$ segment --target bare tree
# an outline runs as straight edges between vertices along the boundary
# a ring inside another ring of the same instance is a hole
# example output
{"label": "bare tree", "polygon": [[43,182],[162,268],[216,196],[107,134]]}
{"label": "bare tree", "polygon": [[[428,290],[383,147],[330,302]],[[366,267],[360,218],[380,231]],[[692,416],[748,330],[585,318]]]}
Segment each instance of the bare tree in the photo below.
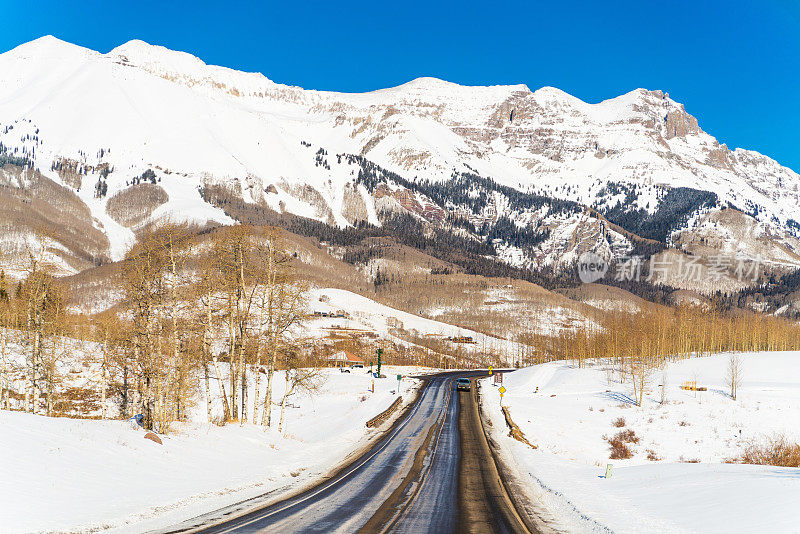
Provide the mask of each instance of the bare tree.
{"label": "bare tree", "polygon": [[197,309],[196,320],[202,332],[201,357],[201,364],[203,369],[206,392],[207,414],[209,422],[213,421],[212,410],[212,398],[209,378],[211,369],[213,369],[215,379],[221,393],[221,398],[223,405],[223,421],[230,421],[232,416],[218,357],[214,349],[215,327],[217,323],[215,316],[219,311],[218,304],[219,300],[216,294],[219,278],[214,261],[205,257],[201,262],[199,278],[195,284],[195,293],[199,299],[201,306]]}
{"label": "bare tree", "polygon": [[645,353],[639,355],[628,357],[628,366],[633,392],[635,402],[637,406],[642,406],[644,394],[646,389],[651,382],[653,374],[657,367],[653,358]]}
{"label": "bare tree", "polygon": [[668,376],[666,371],[662,372],[660,391],[660,404],[663,405],[667,403],[667,396]]}
{"label": "bare tree", "polygon": [[52,395],[55,384],[56,362],[52,361],[55,352],[46,353],[46,343],[51,336],[59,335],[66,315],[63,299],[63,289],[53,277],[48,274],[50,267],[45,259],[47,238],[41,237],[42,244],[38,251],[29,250],[26,278],[19,283],[17,301],[22,317],[19,323],[24,334],[23,343],[28,349],[26,353],[26,366],[28,382],[25,391],[25,409],[34,413],[38,412],[40,401],[40,395],[44,393],[48,402],[52,402]]}
{"label": "bare tree", "polygon": [[242,423],[247,419],[247,380],[245,346],[252,324],[251,312],[256,296],[259,276],[258,270],[258,262],[253,261],[253,256],[258,254],[259,242],[254,237],[256,230],[249,226],[238,225],[215,233],[215,257],[220,278],[220,289],[225,293],[226,315],[228,330],[228,354],[230,369],[230,403],[232,419],[240,419],[240,409]]}
{"label": "bare tree", "polygon": [[323,378],[318,368],[297,368],[298,361],[294,349],[291,352],[287,353],[285,377],[285,391],[280,403],[281,409],[278,429],[279,433],[283,433],[287,402],[290,397],[301,392],[310,393],[318,391],[321,387],[323,382]]}
{"label": "bare tree", "polygon": [[0,270],[0,356],[2,359],[2,367],[0,370],[0,404],[6,410],[10,409],[10,373],[7,350],[8,342],[11,330],[13,313],[11,300],[4,271]]}
{"label": "bare tree", "polygon": [[262,425],[269,427],[271,423],[272,382],[277,363],[278,355],[281,348],[291,341],[287,339],[293,327],[301,321],[304,315],[305,303],[305,292],[304,287],[285,280],[280,284],[273,280],[270,291],[273,293],[268,310],[267,316],[266,335],[268,341],[267,382],[262,420]]}
{"label": "bare tree", "polygon": [[729,387],[732,400],[736,400],[738,391],[743,375],[743,368],[741,360],[738,354],[732,352],[729,357],[728,366],[726,375],[727,383]]}
{"label": "bare tree", "polygon": [[166,432],[171,422],[185,417],[187,390],[191,384],[187,378],[191,372],[192,359],[186,351],[188,331],[187,323],[182,317],[185,298],[181,291],[185,284],[183,266],[190,233],[185,225],[165,224],[157,228],[149,227],[139,236],[139,240],[126,257],[123,267],[125,299],[132,321],[133,365],[146,428],[153,429],[157,423],[159,431]]}

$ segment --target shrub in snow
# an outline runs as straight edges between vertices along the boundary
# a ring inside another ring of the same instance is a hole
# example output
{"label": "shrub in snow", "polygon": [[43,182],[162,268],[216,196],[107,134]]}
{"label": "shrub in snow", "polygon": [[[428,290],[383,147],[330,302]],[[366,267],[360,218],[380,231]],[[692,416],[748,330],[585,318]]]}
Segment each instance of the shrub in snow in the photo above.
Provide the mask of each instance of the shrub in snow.
{"label": "shrub in snow", "polygon": [[609,457],[611,459],[628,459],[632,457],[632,452],[624,442],[615,438],[610,438],[612,439],[608,439],[610,445],[611,453]]}
{"label": "shrub in snow", "polygon": [[744,452],[736,461],[740,463],[762,465],[768,465],[786,467],[800,467],[800,444],[790,442],[784,435],[776,435],[763,440],[749,443]]}
{"label": "shrub in snow", "polygon": [[609,444],[611,452],[610,459],[627,459],[632,457],[633,453],[627,444],[630,443],[637,443],[641,440],[634,434],[636,433],[632,430],[629,429],[624,431],[619,432],[611,438],[605,437]]}
{"label": "shrub in snow", "polygon": [[629,429],[628,430],[622,431],[616,434],[615,438],[621,439],[627,443],[639,443],[640,440],[633,430]]}

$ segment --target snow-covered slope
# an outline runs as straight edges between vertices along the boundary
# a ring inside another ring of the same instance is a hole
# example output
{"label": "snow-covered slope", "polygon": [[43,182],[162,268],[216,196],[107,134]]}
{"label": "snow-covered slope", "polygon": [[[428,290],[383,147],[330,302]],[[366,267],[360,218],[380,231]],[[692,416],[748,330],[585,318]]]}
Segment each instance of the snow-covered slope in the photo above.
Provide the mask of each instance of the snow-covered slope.
{"label": "snow-covered slope", "polygon": [[[149,181],[161,187],[168,198],[136,221],[162,217],[232,223],[222,211],[204,202],[200,190],[205,184],[223,184],[245,200],[342,226],[361,220],[378,224],[377,196],[355,180],[360,168],[337,154],[357,154],[409,180],[447,181],[456,173],[473,173],[522,191],[609,208],[627,198],[609,191],[609,183],[633,183],[638,189],[625,206],[654,213],[667,185],[714,191],[722,203],[731,203],[779,231],[799,232],[793,212],[800,201],[800,176],[763,155],[740,149],[732,151],[701,130],[696,120],[665,93],[641,89],[592,105],[548,86],[532,92],[525,86],[466,87],[431,78],[417,79],[398,87],[361,94],[320,92],[277,84],[258,73],[246,73],[206,64],[196,57],[139,41],[128,42],[103,55],[47,36],[0,54],[0,142],[7,157],[27,158],[47,176],[75,190],[91,210],[95,225],[109,236],[111,257],[119,257],[131,242],[138,224],[122,224],[106,210],[109,199],[136,183]],[[497,219],[499,205],[483,216]],[[531,225],[531,216],[516,221],[517,225]],[[555,247],[559,253],[571,249],[560,242]],[[515,250],[505,250],[505,256],[514,262]]]}
{"label": "snow-covered slope", "polygon": [[[739,353],[742,378],[737,400],[730,399],[726,377],[730,355],[691,358],[669,363],[651,378],[641,407],[633,406],[630,380],[621,384],[615,371],[603,364],[581,368],[560,361],[521,369],[504,376],[505,395],[501,402],[537,450],[508,437],[498,389],[488,379],[482,380],[481,395],[484,411],[493,423],[491,430],[509,466],[517,473],[525,495],[547,507],[568,532],[797,532],[800,510],[792,504],[800,495],[800,479],[796,468],[728,463],[740,457],[750,444],[763,444],[768,439],[782,434],[790,444],[800,439],[796,422],[800,414],[800,373],[797,352]],[[608,439],[623,431],[631,432],[631,459],[611,459]],[[708,388],[702,392],[684,391],[679,386],[689,380]],[[611,478],[604,477],[607,464],[614,465]]]}

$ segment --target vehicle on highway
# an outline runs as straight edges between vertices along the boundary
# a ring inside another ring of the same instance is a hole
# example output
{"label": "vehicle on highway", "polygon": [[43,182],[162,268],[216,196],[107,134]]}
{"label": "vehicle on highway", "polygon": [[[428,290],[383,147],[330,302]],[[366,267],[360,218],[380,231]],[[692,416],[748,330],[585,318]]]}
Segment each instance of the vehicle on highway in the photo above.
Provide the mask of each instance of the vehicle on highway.
{"label": "vehicle on highway", "polygon": [[456,389],[459,390],[464,390],[469,391],[471,387],[469,378],[459,378],[456,382]]}
{"label": "vehicle on highway", "polygon": [[354,369],[363,369],[365,365],[358,363],[351,365],[351,368]]}
{"label": "vehicle on highway", "polygon": [[343,367],[340,368],[340,373],[349,373],[351,372],[349,368]]}

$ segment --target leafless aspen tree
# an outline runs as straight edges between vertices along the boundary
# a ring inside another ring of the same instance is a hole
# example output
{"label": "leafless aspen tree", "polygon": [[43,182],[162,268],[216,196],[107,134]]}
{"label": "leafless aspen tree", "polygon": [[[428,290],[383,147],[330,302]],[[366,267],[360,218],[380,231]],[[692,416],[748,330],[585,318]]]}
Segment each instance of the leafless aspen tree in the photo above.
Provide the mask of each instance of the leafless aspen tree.
{"label": "leafless aspen tree", "polygon": [[296,353],[292,347],[285,354],[285,362],[286,366],[285,375],[285,391],[280,403],[281,409],[278,429],[279,433],[283,433],[285,418],[285,412],[288,399],[292,396],[301,392],[311,393],[316,391],[322,386],[322,377],[318,369],[312,368],[300,368]]}
{"label": "leafless aspen tree", "polygon": [[270,234],[267,238],[265,251],[266,269],[264,282],[266,286],[266,310],[262,318],[261,333],[267,348],[267,379],[262,418],[262,425],[269,427],[271,422],[272,388],[279,352],[286,343],[285,337],[290,333],[291,329],[303,319],[305,308],[305,287],[293,278],[289,265],[289,258],[281,248],[276,238]]}
{"label": "leafless aspen tree", "polygon": [[740,386],[743,374],[743,369],[740,357],[735,353],[731,353],[729,357],[727,371],[726,375],[727,383],[729,387],[732,400],[736,400],[739,387]]}

